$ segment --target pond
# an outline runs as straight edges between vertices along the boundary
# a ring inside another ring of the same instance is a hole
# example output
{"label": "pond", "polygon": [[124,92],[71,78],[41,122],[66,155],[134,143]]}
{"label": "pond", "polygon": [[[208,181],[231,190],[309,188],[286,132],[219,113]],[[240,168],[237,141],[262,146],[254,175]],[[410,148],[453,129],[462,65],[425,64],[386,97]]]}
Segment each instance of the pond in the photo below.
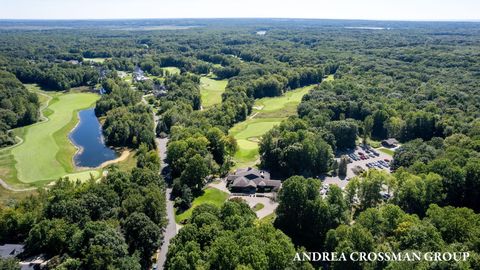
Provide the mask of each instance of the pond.
{"label": "pond", "polygon": [[104,162],[117,158],[117,153],[112,149],[105,145],[100,123],[95,115],[93,108],[80,111],[78,114],[80,120],[78,124],[70,134],[70,139],[80,150],[75,154],[74,159],[75,165],[79,167],[98,167]]}

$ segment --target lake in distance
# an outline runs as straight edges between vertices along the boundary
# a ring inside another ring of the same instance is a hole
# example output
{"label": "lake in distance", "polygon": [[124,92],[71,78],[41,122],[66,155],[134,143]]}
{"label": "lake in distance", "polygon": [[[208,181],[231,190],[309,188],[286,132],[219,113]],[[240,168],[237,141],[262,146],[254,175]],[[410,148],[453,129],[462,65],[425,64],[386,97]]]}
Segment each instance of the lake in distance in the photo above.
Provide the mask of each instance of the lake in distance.
{"label": "lake in distance", "polygon": [[105,145],[100,123],[95,115],[93,108],[89,109],[83,110],[78,113],[79,118],[79,122],[75,129],[70,134],[70,140],[80,149],[74,157],[75,165],[79,167],[98,167],[104,162],[117,158],[117,153],[112,149]]}

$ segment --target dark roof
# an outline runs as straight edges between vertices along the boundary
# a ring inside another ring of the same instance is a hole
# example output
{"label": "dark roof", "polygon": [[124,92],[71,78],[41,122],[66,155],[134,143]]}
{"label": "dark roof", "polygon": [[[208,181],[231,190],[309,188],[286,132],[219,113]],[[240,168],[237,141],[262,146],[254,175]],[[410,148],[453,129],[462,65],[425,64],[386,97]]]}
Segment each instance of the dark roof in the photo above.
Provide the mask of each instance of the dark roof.
{"label": "dark roof", "polygon": [[244,169],[239,169],[233,174],[228,175],[226,179],[227,183],[231,183],[231,187],[235,188],[256,187],[254,188],[260,187],[264,187],[276,189],[281,186],[281,181],[277,180],[271,180],[268,172],[251,168]]}
{"label": "dark roof", "polygon": [[399,143],[396,139],[392,138],[388,138],[390,139],[387,139],[381,142],[388,144],[389,145],[395,145]]}
{"label": "dark roof", "polygon": [[234,187],[245,187],[249,186],[250,181],[244,177],[239,177],[235,179],[231,186]]}
{"label": "dark roof", "polygon": [[248,167],[250,168],[239,169],[236,171],[234,175],[239,176],[244,176],[248,178],[249,179],[254,179],[260,177],[266,179],[270,179],[270,175],[268,172]]}

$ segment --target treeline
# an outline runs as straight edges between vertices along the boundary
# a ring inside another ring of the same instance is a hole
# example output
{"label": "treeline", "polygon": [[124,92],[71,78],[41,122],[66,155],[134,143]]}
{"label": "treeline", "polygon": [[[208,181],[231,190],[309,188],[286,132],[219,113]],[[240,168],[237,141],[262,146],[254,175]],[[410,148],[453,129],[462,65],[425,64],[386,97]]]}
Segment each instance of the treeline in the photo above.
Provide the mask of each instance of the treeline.
{"label": "treeline", "polygon": [[335,120],[339,120],[351,118],[358,121],[358,127],[363,137],[370,137],[378,140],[385,139],[390,137],[399,139],[401,141],[407,141],[419,138],[426,140],[436,137],[442,137],[451,135],[452,128],[446,126],[441,115],[432,110],[428,111],[420,109],[412,109],[405,110],[408,105],[393,96],[389,98],[375,94],[375,92],[354,84],[350,80],[340,79],[330,83],[323,84],[318,88],[313,90],[310,94],[306,95],[298,110],[300,116],[321,121],[325,119]]}
{"label": "treeline", "polygon": [[92,180],[84,183],[74,182],[67,178],[58,180],[49,190],[40,191],[38,196],[31,196],[10,206],[0,207],[0,243],[24,243],[25,247],[21,257],[43,254],[49,259],[47,269],[148,269],[151,265],[151,258],[161,244],[163,231],[166,224],[164,180],[158,174],[159,160],[155,150],[149,152],[147,146],[142,146],[137,154],[138,164],[132,172],[127,173],[111,167],[107,176],[98,181]]}
{"label": "treeline", "polygon": [[[467,251],[471,254],[466,262],[448,261],[439,262],[435,261],[404,262],[392,261],[352,261],[347,255],[347,261],[329,262],[328,266],[332,269],[395,269],[399,267],[409,267],[431,269],[437,267],[447,268],[466,267],[466,269],[474,269],[478,267],[479,250],[476,244],[480,233],[480,215],[468,208],[440,207],[435,203],[445,203],[441,194],[442,179],[440,175],[434,173],[414,175],[402,170],[392,175],[374,170],[359,178],[355,178],[349,182],[343,195],[341,189],[332,185],[326,198],[322,198],[318,192],[320,183],[314,179],[306,179],[300,176],[295,176],[286,180],[280,193],[275,226],[290,236],[295,244],[302,246],[309,250],[319,250],[349,254],[353,252],[430,252]],[[390,185],[393,195],[389,200],[382,196],[383,185]]]}
{"label": "treeline", "polygon": [[13,132],[9,132],[10,129],[35,123],[39,117],[39,103],[37,95],[34,93],[30,93],[18,79],[12,74],[6,71],[0,70],[0,147],[15,144],[16,141]]}
{"label": "treeline", "polygon": [[155,148],[155,141],[154,122],[152,118],[152,113],[150,108],[143,104],[138,104],[138,105],[127,107],[120,107],[109,111],[106,116],[106,119],[103,125],[103,135],[104,133],[106,144],[114,146],[129,146],[137,148],[143,143],[147,145],[151,149]]}
{"label": "treeline", "polygon": [[202,189],[206,183],[206,177],[213,174],[222,175],[226,174],[232,165],[231,157],[235,152],[237,147],[236,142],[233,137],[227,135],[219,129],[214,127],[205,126],[200,128],[188,127],[174,127],[170,139],[167,149],[167,158],[171,171],[171,175],[174,180],[172,188],[172,195],[176,198],[175,202],[181,211],[189,208],[194,198],[201,194]]}
{"label": "treeline", "polygon": [[130,88],[128,84],[114,76],[114,78],[108,78],[102,83],[107,93],[98,100],[95,109],[96,116],[106,116],[105,121],[102,128],[106,143],[113,146],[128,146],[137,148],[143,143],[151,149],[155,147],[155,137],[153,115],[150,108],[144,104],[140,104],[141,100],[141,93]]}
{"label": "treeline", "polygon": [[440,191],[435,194],[443,200],[437,204],[444,205],[448,205],[460,207],[468,207],[478,212],[480,211],[480,195],[478,187],[480,186],[480,134],[472,134],[472,138],[462,134],[455,134],[444,139],[440,138],[435,138],[426,142],[420,139],[414,140],[403,145],[399,150],[395,152],[392,166],[395,168],[406,168],[410,173],[419,174],[435,173],[441,176],[442,182],[442,187]]}
{"label": "treeline", "polygon": [[302,175],[306,177],[317,177],[332,170],[339,166],[333,158],[333,153],[338,149],[346,149],[355,147],[358,133],[358,125],[356,121],[352,120],[347,120],[329,121],[328,118],[314,119],[307,117],[300,119],[297,117],[292,117],[282,122],[279,126],[275,127],[262,136],[259,145],[259,149],[261,162],[261,166],[282,177],[288,177],[294,175]]}
{"label": "treeline", "polygon": [[208,204],[203,204],[195,208],[188,224],[184,226],[170,244],[165,269],[195,269],[199,268],[208,269],[314,269],[308,262],[295,262],[291,259],[295,256],[296,250],[289,238],[269,224],[255,225],[256,215],[243,200],[236,199],[225,202],[221,208]]}
{"label": "treeline", "polygon": [[280,175],[296,175],[317,176],[328,171],[332,164],[333,158],[332,146],[325,141],[324,136],[320,133],[309,130],[306,122],[299,119],[292,118],[288,121],[284,121],[277,127],[275,127],[264,135],[259,145],[259,151],[261,154],[261,164],[275,174]]}
{"label": "treeline", "polygon": [[182,74],[183,75],[175,75],[165,78],[164,85],[167,90],[166,95],[159,97],[157,104],[159,119],[156,131],[158,135],[162,133],[169,134],[171,128],[175,125],[189,125],[186,123],[197,120],[192,114],[194,110],[199,110],[201,106],[201,100],[199,84],[200,80],[199,76]]}
{"label": "treeline", "polygon": [[84,86],[93,86],[99,81],[99,74],[98,70],[89,66],[83,66],[85,65],[66,63],[54,64],[46,62],[46,63],[19,62],[9,70],[14,73],[18,79],[24,83],[35,83],[49,90],[67,90],[73,87]]}

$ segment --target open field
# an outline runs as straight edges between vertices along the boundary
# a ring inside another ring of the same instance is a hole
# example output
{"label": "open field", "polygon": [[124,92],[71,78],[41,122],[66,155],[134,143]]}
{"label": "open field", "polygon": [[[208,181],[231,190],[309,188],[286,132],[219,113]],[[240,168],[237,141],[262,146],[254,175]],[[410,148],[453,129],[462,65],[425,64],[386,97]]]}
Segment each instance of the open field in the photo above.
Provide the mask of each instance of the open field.
{"label": "open field", "polygon": [[221,103],[222,99],[222,95],[224,92],[228,82],[228,80],[217,80],[207,77],[201,77],[200,85],[200,89],[202,102],[202,106],[205,108]]}
{"label": "open field", "polygon": [[209,203],[217,206],[221,206],[228,198],[229,195],[227,193],[215,188],[206,188],[203,195],[199,197],[198,197],[192,202],[192,206],[189,209],[182,213],[175,216],[175,219],[177,223],[179,223],[187,219],[191,216],[193,209],[199,205],[206,203]]}
{"label": "open field", "polygon": [[32,125],[16,129],[15,133],[24,141],[14,147],[6,150],[0,150],[0,178],[9,184],[25,188],[25,184],[31,184],[37,186],[67,175],[71,178],[84,180],[90,178],[90,173],[95,176],[99,176],[101,172],[94,170],[75,172],[72,156],[74,156],[76,149],[71,142],[68,137],[69,132],[74,128],[78,121],[77,112],[82,109],[92,107],[99,96],[91,93],[54,93],[44,92],[33,86],[27,86],[28,89],[35,92],[41,96],[40,101],[47,102],[47,96],[51,97],[49,104],[43,111],[45,119]]}

